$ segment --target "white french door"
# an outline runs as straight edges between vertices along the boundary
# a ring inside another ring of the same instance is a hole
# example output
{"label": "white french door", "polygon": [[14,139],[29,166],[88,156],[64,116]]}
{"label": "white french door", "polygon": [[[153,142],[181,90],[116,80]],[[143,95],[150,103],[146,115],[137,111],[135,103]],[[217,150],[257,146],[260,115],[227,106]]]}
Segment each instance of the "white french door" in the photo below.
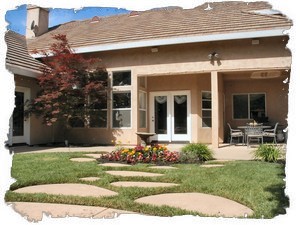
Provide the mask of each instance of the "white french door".
{"label": "white french door", "polygon": [[10,145],[18,143],[25,143],[29,144],[29,139],[30,125],[29,118],[25,119],[24,116],[25,103],[30,97],[30,90],[29,88],[21,87],[16,87],[15,90],[15,106],[12,117],[10,119],[10,124],[9,143]]}
{"label": "white french door", "polygon": [[157,134],[151,138],[151,140],[160,141],[190,141],[191,137],[191,133],[190,98],[190,91],[174,91],[170,92],[150,92],[150,131]]}

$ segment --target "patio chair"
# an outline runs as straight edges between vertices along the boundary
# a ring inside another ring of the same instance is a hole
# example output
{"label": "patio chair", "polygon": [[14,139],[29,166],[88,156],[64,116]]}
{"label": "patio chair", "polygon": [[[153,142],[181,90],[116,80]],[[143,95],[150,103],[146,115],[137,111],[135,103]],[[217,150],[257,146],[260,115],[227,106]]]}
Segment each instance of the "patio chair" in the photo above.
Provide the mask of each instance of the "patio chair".
{"label": "patio chair", "polygon": [[277,128],[279,123],[277,122],[274,127],[273,129],[265,129],[263,132],[263,138],[273,138],[273,143],[277,144],[276,136]]}
{"label": "patio chair", "polygon": [[247,144],[247,146],[248,148],[251,143],[251,141],[255,140],[259,143],[261,142],[263,145],[263,130],[261,125],[258,126],[249,126],[245,129]]}
{"label": "patio chair", "polygon": [[242,137],[242,141],[243,145],[245,143],[244,140],[245,135],[244,134],[241,130],[237,129],[232,129],[230,124],[228,122],[227,124],[230,130],[230,146],[232,143],[234,138],[237,138],[238,142],[241,136]]}

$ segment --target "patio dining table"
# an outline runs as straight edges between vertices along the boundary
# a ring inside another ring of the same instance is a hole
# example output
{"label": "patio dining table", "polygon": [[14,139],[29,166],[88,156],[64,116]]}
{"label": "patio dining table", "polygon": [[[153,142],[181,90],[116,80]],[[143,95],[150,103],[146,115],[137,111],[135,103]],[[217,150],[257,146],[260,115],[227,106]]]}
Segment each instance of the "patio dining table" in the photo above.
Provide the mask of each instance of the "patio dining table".
{"label": "patio dining table", "polygon": [[[245,126],[237,126],[237,128],[242,129],[244,129],[245,130],[244,135],[245,139],[247,143],[247,146],[249,146],[249,140],[247,139],[250,139],[250,136],[253,137],[258,139],[258,141],[261,137],[263,143],[262,134],[261,132],[261,135],[257,134],[258,133],[252,134],[251,135],[247,134],[246,129],[250,127],[255,128],[255,127],[259,128],[258,127],[262,129],[262,130],[264,129],[271,128],[271,126],[269,125],[247,125]],[[248,136],[248,135],[249,135],[249,138]]]}
{"label": "patio dining table", "polygon": [[[249,127],[253,127],[253,125],[249,125],[245,126],[237,126],[237,128],[241,129],[245,129]],[[261,125],[263,126],[259,126],[263,129],[271,128],[271,126],[269,125]]]}

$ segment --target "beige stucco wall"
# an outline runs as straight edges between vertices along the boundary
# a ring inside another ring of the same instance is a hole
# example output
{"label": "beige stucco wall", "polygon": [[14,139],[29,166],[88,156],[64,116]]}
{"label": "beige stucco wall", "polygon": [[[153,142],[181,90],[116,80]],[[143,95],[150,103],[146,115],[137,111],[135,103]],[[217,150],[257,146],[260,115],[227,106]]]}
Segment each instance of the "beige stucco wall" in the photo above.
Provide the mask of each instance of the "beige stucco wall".
{"label": "beige stucco wall", "polygon": [[[56,127],[50,127],[42,123],[42,119],[37,117],[33,115],[33,116],[30,117],[30,129],[29,127],[30,133],[30,142],[26,144],[28,144],[32,145],[48,143],[54,141],[54,136],[56,131]],[[30,89],[30,98],[32,99],[36,96],[39,89],[39,88],[35,79],[34,78],[24,77],[26,76],[15,75],[15,85],[18,86],[22,87],[26,87]]]}
{"label": "beige stucco wall", "polygon": [[[211,91],[211,71],[217,71],[218,74],[227,73],[234,71],[244,71],[284,69],[290,68],[291,61],[290,52],[286,47],[287,37],[278,37],[272,38],[260,39],[260,45],[252,45],[251,39],[190,44],[171,46],[158,46],[158,52],[152,53],[150,48],[145,48],[115,51],[87,54],[92,56],[101,58],[108,71],[132,70],[132,84],[131,88],[132,94],[132,124],[131,128],[118,129],[112,129],[110,116],[112,111],[108,111],[109,119],[108,129],[99,129],[95,128],[89,129],[76,128],[69,131],[70,142],[83,142],[111,144],[111,140],[134,144],[140,141],[135,133],[137,130],[144,131],[148,131],[149,125],[149,120],[147,129],[138,129],[138,92],[137,81],[138,77],[147,77],[147,85],[148,99],[151,91],[191,90],[192,136],[192,141],[195,142],[211,143],[211,128],[201,128],[201,90]],[[228,112],[230,106],[226,99],[224,107],[224,95],[230,95],[228,85],[225,79],[220,78],[219,81],[219,119],[220,124],[219,129],[219,142],[223,141],[223,131],[225,122],[229,121],[227,110]],[[268,100],[268,114],[270,118],[278,118],[281,116],[276,114],[272,100]],[[215,51],[220,55],[220,60],[212,63],[208,60],[208,54]],[[236,88],[245,87],[245,90],[251,91],[258,87],[257,85],[249,86],[245,81],[245,85],[239,86],[239,81],[236,82]],[[223,108],[227,111],[223,120],[222,115]],[[265,89],[265,84],[261,83],[260,88]],[[276,97],[275,93],[269,95]]]}

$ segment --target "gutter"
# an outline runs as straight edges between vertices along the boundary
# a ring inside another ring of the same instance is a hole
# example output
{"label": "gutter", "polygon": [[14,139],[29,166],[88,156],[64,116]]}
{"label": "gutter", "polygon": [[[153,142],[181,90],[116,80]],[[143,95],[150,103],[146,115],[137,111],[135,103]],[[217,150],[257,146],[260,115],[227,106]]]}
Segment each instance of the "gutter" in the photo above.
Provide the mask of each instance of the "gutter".
{"label": "gutter", "polygon": [[[111,44],[105,44],[93,45],[81,47],[72,48],[75,53],[82,53],[99,52],[117,50],[131,49],[136,48],[149,47],[170,45],[181,44],[195,43],[206,42],[218,41],[231,40],[243,39],[254,38],[271,37],[282,36],[286,35],[285,31],[291,28],[289,27],[285,28],[268,30],[253,31],[241,32],[218,34],[192,36],[182,37],[166,38],[146,40],[128,42],[124,42]],[[44,57],[44,55],[38,54],[31,54],[31,56],[35,58],[39,58]]]}

